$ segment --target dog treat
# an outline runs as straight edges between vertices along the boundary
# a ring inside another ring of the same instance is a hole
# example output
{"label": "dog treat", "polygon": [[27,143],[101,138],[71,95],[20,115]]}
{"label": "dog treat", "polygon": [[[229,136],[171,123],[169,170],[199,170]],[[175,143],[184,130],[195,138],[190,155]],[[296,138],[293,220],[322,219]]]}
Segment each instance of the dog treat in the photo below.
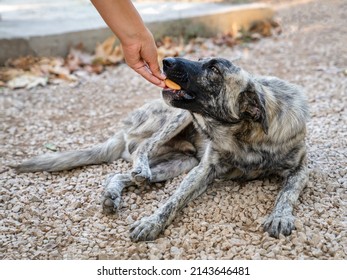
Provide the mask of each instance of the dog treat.
{"label": "dog treat", "polygon": [[179,90],[182,88],[177,84],[169,79],[165,79],[165,82],[166,86],[170,88],[170,89]]}

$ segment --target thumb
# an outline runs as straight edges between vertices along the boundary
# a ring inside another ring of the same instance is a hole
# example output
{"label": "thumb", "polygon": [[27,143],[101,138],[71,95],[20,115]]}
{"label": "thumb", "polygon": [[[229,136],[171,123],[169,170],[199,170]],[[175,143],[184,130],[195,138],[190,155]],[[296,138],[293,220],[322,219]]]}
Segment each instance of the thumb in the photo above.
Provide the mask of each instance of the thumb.
{"label": "thumb", "polygon": [[133,68],[136,72],[142,76],[147,80],[155,85],[156,85],[163,88],[165,87],[165,85],[163,81],[155,76],[153,74],[149,69],[149,68],[146,64],[142,63],[142,65],[137,67],[138,66],[133,67]]}
{"label": "thumb", "polygon": [[162,80],[164,80],[166,77],[162,72],[159,66],[157,59],[156,59],[152,61],[148,61],[147,63],[149,68],[153,75]]}

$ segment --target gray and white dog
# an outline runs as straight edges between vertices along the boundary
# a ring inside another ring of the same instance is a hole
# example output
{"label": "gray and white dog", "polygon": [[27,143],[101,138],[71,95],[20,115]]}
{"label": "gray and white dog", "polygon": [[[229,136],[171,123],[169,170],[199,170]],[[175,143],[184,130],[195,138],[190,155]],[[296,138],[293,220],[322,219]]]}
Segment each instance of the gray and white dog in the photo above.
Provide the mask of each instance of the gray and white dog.
{"label": "gray and white dog", "polygon": [[290,235],[294,227],[293,208],[301,192],[308,180],[305,139],[308,110],[304,94],[297,86],[274,77],[254,76],[225,59],[215,58],[192,61],[181,58],[166,58],[163,62],[163,68],[167,78],[181,86],[181,90],[164,89],[162,93],[163,100],[156,100],[133,112],[124,122],[124,129],[104,143],[84,150],[50,154],[39,156],[16,166],[18,172],[55,171],[71,169],[79,166],[109,162],[122,158],[133,162],[133,170],[128,173],[110,176],[106,183],[102,203],[105,213],[116,212],[121,202],[121,193],[126,186],[164,181],[184,173],[188,173],[172,196],[150,216],[133,223],[130,235],[133,241],[154,240],[170,224],[180,210],[190,201],[202,194],[215,179],[230,180],[250,180],[271,175],[280,175],[284,182],[272,212],[263,224],[264,228],[271,236]]}

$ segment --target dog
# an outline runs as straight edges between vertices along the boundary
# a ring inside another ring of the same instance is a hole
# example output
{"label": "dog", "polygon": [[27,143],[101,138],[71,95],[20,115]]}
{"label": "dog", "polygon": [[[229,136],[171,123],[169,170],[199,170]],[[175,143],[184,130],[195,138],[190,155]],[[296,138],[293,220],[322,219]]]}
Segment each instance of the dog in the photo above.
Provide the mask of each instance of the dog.
{"label": "dog", "polygon": [[162,99],[155,100],[134,111],[123,121],[124,127],[105,143],[79,151],[70,151],[39,156],[15,166],[18,172],[53,171],[65,170],[85,165],[106,163],[121,158],[133,162],[133,168],[129,173],[111,175],[106,181],[102,202],[104,213],[112,213],[118,210],[123,189],[129,186],[165,181],[181,174],[187,173],[180,185],[171,197],[151,215],[136,222],[130,227],[130,236],[133,241],[145,241],[154,240],[173,220],[180,210],[192,200],[202,194],[215,179],[240,181],[251,180],[277,175],[283,178],[283,186],[277,197],[273,211],[265,220],[262,227],[272,236],[277,238],[281,235],[288,236],[295,228],[293,210],[302,190],[308,182],[307,158],[305,141],[306,125],[309,116],[307,102],[302,89],[295,85],[275,77],[254,76],[228,60],[220,58],[211,58],[192,61],[182,58],[164,58],[163,69],[167,78],[179,85],[182,89],[176,90],[166,88],[162,90]]}

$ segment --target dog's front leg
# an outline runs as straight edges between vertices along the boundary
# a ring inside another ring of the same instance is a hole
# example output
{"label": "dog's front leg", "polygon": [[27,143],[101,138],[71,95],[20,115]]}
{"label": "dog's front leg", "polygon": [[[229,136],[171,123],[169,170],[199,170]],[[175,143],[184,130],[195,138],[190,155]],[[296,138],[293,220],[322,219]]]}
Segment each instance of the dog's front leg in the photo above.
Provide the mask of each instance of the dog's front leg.
{"label": "dog's front leg", "polygon": [[286,236],[291,234],[291,233],[295,228],[294,221],[295,223],[295,218],[293,215],[293,208],[297,201],[302,190],[306,186],[308,179],[308,172],[305,160],[296,170],[291,172],[285,179],[282,189],[278,195],[275,204],[274,210],[270,215],[265,221],[263,225],[264,226],[264,230],[268,232],[270,236],[278,238],[281,233]]}
{"label": "dog's front leg", "polygon": [[215,177],[215,172],[213,163],[210,160],[210,149],[208,148],[202,160],[199,165],[191,170],[184,179],[179,187],[166,203],[159,208],[155,213],[148,217],[146,217],[133,224],[130,230],[131,234],[130,236],[133,241],[143,241],[154,240],[172,221],[175,217],[178,211],[184,207],[187,203],[197,197],[205,191],[208,185],[212,182]]}
{"label": "dog's front leg", "polygon": [[114,174],[116,175],[112,175],[106,180],[105,187],[102,198],[102,202],[103,212],[107,214],[110,214],[115,212],[119,209],[121,201],[121,195],[124,188],[133,185],[132,178],[130,174]]}

